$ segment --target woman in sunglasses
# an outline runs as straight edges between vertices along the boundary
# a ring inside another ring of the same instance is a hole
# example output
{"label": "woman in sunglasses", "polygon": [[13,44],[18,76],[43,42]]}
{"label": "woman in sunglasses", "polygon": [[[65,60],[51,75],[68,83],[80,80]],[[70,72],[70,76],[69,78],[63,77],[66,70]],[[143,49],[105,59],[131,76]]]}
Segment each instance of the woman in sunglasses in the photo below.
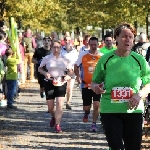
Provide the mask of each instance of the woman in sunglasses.
{"label": "woman in sunglasses", "polygon": [[[60,125],[61,120],[62,116],[62,109],[65,96],[66,92],[66,82],[71,79],[72,71],[72,66],[69,60],[63,56],[61,54],[61,42],[57,40],[52,43],[52,54],[48,55],[49,56],[44,57],[38,69],[39,72],[45,76],[45,87],[44,85],[45,90],[46,98],[48,106],[48,110],[52,116],[51,120],[50,121],[50,127],[54,127],[55,125],[55,130],[57,133],[62,132]],[[56,98],[56,109],[54,109],[54,101]],[[45,66],[45,69],[42,68]]]}

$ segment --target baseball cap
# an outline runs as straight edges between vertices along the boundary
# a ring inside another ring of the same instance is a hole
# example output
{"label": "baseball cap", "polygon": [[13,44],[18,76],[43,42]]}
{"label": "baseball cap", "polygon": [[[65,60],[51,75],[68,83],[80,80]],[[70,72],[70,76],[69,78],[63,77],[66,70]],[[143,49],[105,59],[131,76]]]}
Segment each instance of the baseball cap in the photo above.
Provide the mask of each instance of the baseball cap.
{"label": "baseball cap", "polygon": [[50,39],[51,41],[51,38],[47,36],[43,38],[43,40]]}

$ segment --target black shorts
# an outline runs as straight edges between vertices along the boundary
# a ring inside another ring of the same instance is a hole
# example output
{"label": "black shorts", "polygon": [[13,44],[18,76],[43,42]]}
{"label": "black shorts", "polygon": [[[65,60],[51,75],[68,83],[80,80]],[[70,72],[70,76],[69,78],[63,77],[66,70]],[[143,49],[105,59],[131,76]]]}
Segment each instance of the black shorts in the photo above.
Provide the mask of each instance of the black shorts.
{"label": "black shorts", "polygon": [[44,85],[46,97],[46,101],[47,100],[55,99],[55,97],[65,97],[66,91],[66,84],[67,86],[66,82],[64,85],[60,86],[55,86],[53,85],[51,80],[47,81],[44,81]]}
{"label": "black shorts", "polygon": [[95,101],[99,101],[100,103],[101,94],[96,94],[95,91],[94,93],[92,89],[84,88],[82,88],[82,94],[83,106],[88,106],[92,104],[92,100]]}
{"label": "black shorts", "polygon": [[37,74],[38,82],[40,86],[40,88],[44,88],[44,82],[45,76],[41,74],[38,72]]}

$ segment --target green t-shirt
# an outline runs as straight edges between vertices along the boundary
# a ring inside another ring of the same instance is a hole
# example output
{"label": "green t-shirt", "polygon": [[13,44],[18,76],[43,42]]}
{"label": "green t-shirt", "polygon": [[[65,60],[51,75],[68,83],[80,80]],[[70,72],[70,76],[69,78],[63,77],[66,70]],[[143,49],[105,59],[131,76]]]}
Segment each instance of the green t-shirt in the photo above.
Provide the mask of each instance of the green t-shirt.
{"label": "green t-shirt", "polygon": [[17,68],[17,64],[21,63],[21,56],[19,56],[15,57],[7,58],[6,63],[7,68],[6,75],[6,80],[17,80],[18,74]]}
{"label": "green t-shirt", "polygon": [[100,48],[99,51],[104,54],[106,54],[112,51],[116,50],[116,47],[112,47],[112,49],[107,49],[105,45],[104,47]]}
{"label": "green t-shirt", "polygon": [[104,82],[104,88],[106,89],[106,93],[102,94],[100,109],[101,113],[140,113],[144,111],[144,105],[142,99],[137,109],[135,110],[129,110],[128,108],[128,104],[127,102],[121,103],[112,103],[111,100],[111,94],[112,88],[121,87],[129,87],[133,89],[133,93],[137,93],[140,89],[142,83],[144,85],[150,83],[150,70],[149,66],[144,57],[132,51],[129,56],[125,57],[120,57],[116,55],[115,55],[114,51],[111,52],[102,56],[99,60],[94,72],[92,80],[92,82],[96,83],[100,83]]}

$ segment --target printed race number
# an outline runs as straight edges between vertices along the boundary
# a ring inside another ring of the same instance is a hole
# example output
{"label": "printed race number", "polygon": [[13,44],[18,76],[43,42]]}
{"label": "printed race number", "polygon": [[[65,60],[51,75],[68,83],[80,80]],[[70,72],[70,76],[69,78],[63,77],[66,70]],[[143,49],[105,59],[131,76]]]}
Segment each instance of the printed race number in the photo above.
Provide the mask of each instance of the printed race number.
{"label": "printed race number", "polygon": [[128,87],[114,87],[113,89],[112,87],[111,96],[111,103],[121,103],[128,102],[130,98],[133,94],[133,92],[132,88]]}

